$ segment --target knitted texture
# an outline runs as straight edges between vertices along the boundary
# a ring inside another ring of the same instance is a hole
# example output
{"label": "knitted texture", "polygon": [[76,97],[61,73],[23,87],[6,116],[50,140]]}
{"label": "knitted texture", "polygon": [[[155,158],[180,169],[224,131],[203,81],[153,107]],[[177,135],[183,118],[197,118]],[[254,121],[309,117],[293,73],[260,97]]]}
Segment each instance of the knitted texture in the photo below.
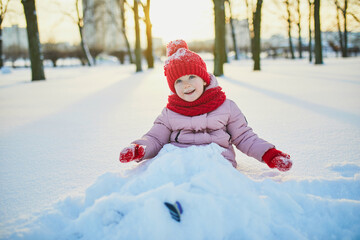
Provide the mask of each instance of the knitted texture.
{"label": "knitted texture", "polygon": [[175,81],[181,77],[187,75],[194,75],[198,76],[204,80],[207,85],[210,83],[210,77],[207,71],[206,65],[202,58],[197,54],[189,50],[187,44],[184,40],[176,40],[170,42],[167,46],[167,54],[168,58],[165,63],[164,68],[164,73],[167,79],[168,84],[170,89],[173,93],[176,93],[174,85]]}
{"label": "knitted texture", "polygon": [[126,163],[132,161],[138,161],[142,159],[144,157],[145,153],[145,147],[141,145],[136,144],[132,144],[132,145],[122,150],[120,153],[119,161],[123,163]]}
{"label": "knitted texture", "polygon": [[169,96],[168,101],[167,108],[177,113],[187,116],[195,116],[210,112],[216,109],[223,104],[226,99],[226,94],[222,91],[220,86],[213,88],[207,90],[202,94],[200,98],[192,102],[188,102],[182,99],[175,94]]}
{"label": "knitted texture", "polygon": [[290,170],[292,166],[292,162],[289,155],[280,151],[275,148],[271,148],[263,155],[262,160],[271,168],[276,168],[281,171],[286,171]]}

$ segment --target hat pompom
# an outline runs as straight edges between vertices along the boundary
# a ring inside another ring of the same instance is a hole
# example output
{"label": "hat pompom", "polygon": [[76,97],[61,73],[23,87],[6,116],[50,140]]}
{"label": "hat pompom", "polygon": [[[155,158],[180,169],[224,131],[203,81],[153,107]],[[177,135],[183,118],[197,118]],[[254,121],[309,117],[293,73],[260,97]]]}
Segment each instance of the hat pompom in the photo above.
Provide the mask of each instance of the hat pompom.
{"label": "hat pompom", "polygon": [[186,42],[183,40],[174,40],[176,41],[172,41],[168,43],[167,48],[167,57],[169,57],[175,53],[178,51],[176,50],[183,48],[188,50],[188,46]]}

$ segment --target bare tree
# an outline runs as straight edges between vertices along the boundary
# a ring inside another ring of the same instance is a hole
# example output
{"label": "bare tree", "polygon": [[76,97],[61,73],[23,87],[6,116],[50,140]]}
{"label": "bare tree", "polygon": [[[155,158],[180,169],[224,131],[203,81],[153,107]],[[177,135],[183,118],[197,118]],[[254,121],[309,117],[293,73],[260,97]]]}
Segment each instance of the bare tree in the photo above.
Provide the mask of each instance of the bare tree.
{"label": "bare tree", "polygon": [[360,5],[360,1],[358,0],[345,0],[341,1],[337,0],[333,0],[336,7],[336,12],[337,26],[339,37],[339,43],[342,55],[342,57],[348,57],[349,55],[348,42],[348,36],[349,28],[351,32],[351,26],[355,24],[356,28],[360,22],[359,15]]}
{"label": "bare tree", "polygon": [[214,18],[215,32],[214,57],[214,75],[216,76],[220,76],[224,74],[223,67],[224,64],[226,60],[225,53],[226,52],[225,45],[225,17],[224,0],[213,0],[214,4],[214,12],[215,20]]}
{"label": "bare tree", "polygon": [[[291,57],[291,59],[295,59],[295,52],[293,43],[292,38],[292,27],[294,23],[293,11],[294,9],[294,1],[292,0],[285,0],[283,1],[273,0],[273,4],[275,4],[281,13],[282,12],[286,13],[286,15],[280,14],[280,19],[281,19],[287,22],[287,31],[288,35],[289,49]],[[285,5],[285,11],[283,8]],[[299,17],[299,21],[300,23],[300,19]]]}
{"label": "bare tree", "polygon": [[77,17],[75,20],[76,23],[78,27],[80,36],[81,43],[81,47],[84,55],[86,59],[88,66],[94,65],[93,64],[93,60],[87,45],[85,41],[85,39],[83,35],[84,21],[86,11],[87,7],[87,1],[83,1],[84,6],[83,7],[83,11],[81,11],[80,6],[79,0],[76,0],[76,9]]}
{"label": "bare tree", "polygon": [[45,80],[45,76],[43,64],[43,56],[41,50],[41,45],[39,37],[38,24],[35,4],[35,0],[22,0],[27,26],[27,31],[29,47],[29,53],[31,65],[32,75],[32,81],[41,80]]}
{"label": "bare tree", "polygon": [[249,4],[249,0],[245,0],[246,8],[247,11],[246,12],[248,25],[249,29],[250,47],[251,52],[253,60],[254,53],[253,55],[253,44],[254,46],[253,39],[254,34],[253,23],[253,10],[254,12],[252,5]]}
{"label": "bare tree", "polygon": [[360,8],[360,1],[356,0],[354,0],[350,2],[352,7],[351,10],[348,10],[347,13],[349,15],[358,23],[360,23],[360,19],[359,15],[360,11],[359,12]]}
{"label": "bare tree", "polygon": [[135,40],[135,58],[136,68],[136,72],[141,72],[142,70],[141,60],[142,56],[140,39],[140,35],[139,16],[139,12],[138,8],[139,2],[141,0],[134,0],[134,4],[133,8],[135,25],[135,35],[136,39]]}
{"label": "bare tree", "polygon": [[[129,4],[128,0],[118,0],[118,4],[120,12],[121,22],[120,30],[124,38],[127,50],[127,53],[129,57],[130,63],[135,63],[136,67],[136,72],[142,71],[142,54],[140,38],[140,25],[139,20],[140,22],[139,11],[139,4],[141,4],[144,9],[145,15],[149,16],[150,11],[146,12],[146,8],[150,9],[150,0],[149,0],[147,5],[143,4],[140,0],[134,0],[133,6]],[[133,56],[130,45],[127,35],[126,26],[126,6],[129,7],[134,14],[135,30],[135,62]],[[122,49],[117,51],[112,51],[110,54],[117,57],[122,65],[124,62],[125,53]],[[115,16],[113,13],[112,9],[108,9],[108,13],[113,20],[113,22],[116,22]],[[150,37],[150,45],[152,49],[152,37]],[[149,20],[150,28],[150,34],[151,32],[151,23]],[[153,61],[152,66],[153,68]],[[148,25],[147,28],[148,31]],[[148,41],[148,47],[149,43]],[[149,67],[150,68],[151,64]]]}
{"label": "bare tree", "polygon": [[232,13],[231,4],[230,0],[225,0],[228,4],[229,11],[230,13],[229,20],[231,29],[231,33],[233,44],[233,46],[235,54],[235,60],[238,60],[239,58],[237,43],[236,38],[234,25],[233,21],[233,17]]}
{"label": "bare tree", "polygon": [[2,68],[4,64],[3,57],[3,42],[2,31],[3,27],[2,24],[5,17],[5,15],[7,11],[8,3],[9,5],[10,0],[0,0],[0,69]]}
{"label": "bare tree", "polygon": [[323,64],[322,49],[321,31],[320,14],[320,0],[315,0],[314,3],[314,16],[315,34],[315,64]]}
{"label": "bare tree", "polygon": [[298,29],[298,44],[299,58],[302,58],[302,45],[301,28],[301,17],[300,4],[300,0],[297,0],[297,9],[298,19],[297,23]]}
{"label": "bare tree", "polygon": [[150,0],[147,0],[147,1],[146,5],[142,3],[141,3],[143,7],[144,11],[145,19],[144,19],[146,26],[147,45],[146,56],[147,61],[148,65],[148,68],[154,68],[153,46],[152,41],[152,25],[150,17]]}
{"label": "bare tree", "polygon": [[254,62],[253,69],[255,71],[261,70],[260,58],[261,48],[261,15],[263,0],[256,0],[256,4],[254,7],[253,2],[249,3],[249,0],[245,0],[246,7],[247,11],[247,17],[249,24],[250,40],[251,46],[252,58]]}
{"label": "bare tree", "polygon": [[119,0],[119,4],[121,17],[121,25],[122,23],[121,31],[125,41],[127,49],[127,53],[129,57],[130,63],[133,64],[134,62],[130,45],[127,35],[126,30],[126,26],[125,3],[127,3],[126,0]]}
{"label": "bare tree", "polygon": [[[76,25],[79,32],[80,39],[80,43],[81,51],[76,50],[76,54],[75,54],[77,58],[81,59],[81,61],[82,65],[86,65],[91,66],[94,64],[94,60],[92,56],[88,46],[85,38],[84,33],[85,20],[87,15],[90,10],[93,10],[103,4],[105,4],[101,1],[91,6],[88,4],[88,0],[75,0],[75,8],[72,7],[72,10],[68,11],[63,11],[59,3],[55,1],[54,3],[58,5],[59,10],[62,14],[70,19]],[[84,56],[79,56],[79,54],[81,54]]]}
{"label": "bare tree", "polygon": [[254,11],[253,14],[253,27],[254,31],[253,42],[253,55],[254,65],[253,70],[259,70],[261,69],[260,64],[261,43],[261,10],[263,1],[261,0],[257,0],[255,13]]}
{"label": "bare tree", "polygon": [[251,47],[252,58],[254,62],[253,70],[260,70],[260,62],[261,44],[261,40],[260,36],[261,30],[261,13],[262,3],[264,3],[260,0],[256,0],[256,6],[253,6],[253,3],[249,4],[249,0],[245,0],[245,2],[247,10],[247,17],[249,24],[250,39]]}
{"label": "bare tree", "polygon": [[309,48],[309,62],[312,62],[312,51],[313,53],[312,44],[312,26],[313,12],[312,14],[313,6],[313,2],[310,0],[308,0],[309,8],[309,16],[308,20],[309,24],[308,26],[309,34],[309,44],[308,42]]}
{"label": "bare tree", "polygon": [[81,0],[83,1],[76,0],[75,2],[75,6],[76,16],[74,16],[72,12],[66,11],[62,11],[62,14],[70,18],[74,24],[76,24],[77,27],[79,32],[80,38],[80,44],[82,53],[84,56],[80,59],[85,60],[85,61],[88,66],[92,66],[94,62],[88,47],[83,32],[84,34],[84,26],[85,22],[84,21],[86,13],[87,12],[89,7],[88,6],[87,0]]}
{"label": "bare tree", "polygon": [[293,20],[292,19],[291,8],[289,0],[285,0],[284,2],[286,6],[287,13],[288,31],[289,46],[291,55],[291,59],[295,59],[294,49],[292,41],[292,32],[291,34],[292,28],[292,24]]}
{"label": "bare tree", "polygon": [[[348,0],[344,0],[344,3],[342,7],[340,5],[338,1],[339,0],[335,0],[335,4],[337,8],[337,14],[338,26],[338,30],[340,33],[339,35],[340,39],[340,45],[342,52],[342,57],[348,57],[348,39],[347,20]],[[343,29],[344,31],[342,35],[341,31],[340,22],[340,19],[338,15],[338,11],[340,11],[342,13],[343,19]]]}
{"label": "bare tree", "polygon": [[[337,6],[336,14],[337,22],[337,26],[339,38],[339,42],[341,51],[343,56],[344,56],[344,51],[345,47],[344,49],[343,37],[343,33],[342,33],[340,20],[339,11],[340,11],[338,7]],[[337,5],[337,0],[335,0],[335,4]]]}
{"label": "bare tree", "polygon": [[[134,64],[133,56],[129,41],[128,39],[127,32],[126,21],[127,23],[126,16],[126,11],[125,6],[132,8],[128,3],[126,0],[118,0],[116,2],[119,8],[120,15],[120,24],[116,24],[116,25],[121,33],[125,42],[127,55],[129,56],[129,60],[131,64]],[[120,50],[111,51],[110,55],[116,56],[119,60],[120,64],[124,64],[125,58],[125,53],[122,49],[118,49]],[[117,23],[119,22],[117,18],[118,16],[116,15],[111,7],[110,7],[108,8],[107,9],[107,13],[112,19],[112,23]]]}

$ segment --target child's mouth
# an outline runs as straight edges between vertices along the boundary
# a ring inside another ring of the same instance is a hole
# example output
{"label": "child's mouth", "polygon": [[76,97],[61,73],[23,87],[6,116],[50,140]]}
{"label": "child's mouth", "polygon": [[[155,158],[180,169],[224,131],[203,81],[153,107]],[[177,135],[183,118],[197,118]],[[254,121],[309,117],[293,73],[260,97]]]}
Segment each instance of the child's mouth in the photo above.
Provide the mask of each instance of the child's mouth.
{"label": "child's mouth", "polygon": [[195,92],[195,89],[193,89],[193,90],[185,92],[184,93],[184,94],[189,95]]}

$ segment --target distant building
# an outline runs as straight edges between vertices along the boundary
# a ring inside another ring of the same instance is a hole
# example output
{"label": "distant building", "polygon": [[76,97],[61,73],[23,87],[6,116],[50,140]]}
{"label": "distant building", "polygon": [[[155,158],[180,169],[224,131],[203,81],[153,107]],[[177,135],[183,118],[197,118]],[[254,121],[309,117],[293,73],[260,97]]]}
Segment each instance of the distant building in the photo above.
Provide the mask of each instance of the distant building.
{"label": "distant building", "polygon": [[121,20],[120,9],[118,0],[107,0],[106,2],[102,0],[83,0],[84,16],[84,24],[83,35],[86,42],[89,48],[95,48],[103,50],[105,52],[110,52],[114,51],[125,50],[125,41],[121,32]]}
{"label": "distant building", "polygon": [[22,28],[17,25],[13,25],[10,27],[4,27],[2,31],[3,37],[3,49],[7,49],[11,46],[16,46],[23,49],[28,49],[28,45],[27,32],[26,28]]}

